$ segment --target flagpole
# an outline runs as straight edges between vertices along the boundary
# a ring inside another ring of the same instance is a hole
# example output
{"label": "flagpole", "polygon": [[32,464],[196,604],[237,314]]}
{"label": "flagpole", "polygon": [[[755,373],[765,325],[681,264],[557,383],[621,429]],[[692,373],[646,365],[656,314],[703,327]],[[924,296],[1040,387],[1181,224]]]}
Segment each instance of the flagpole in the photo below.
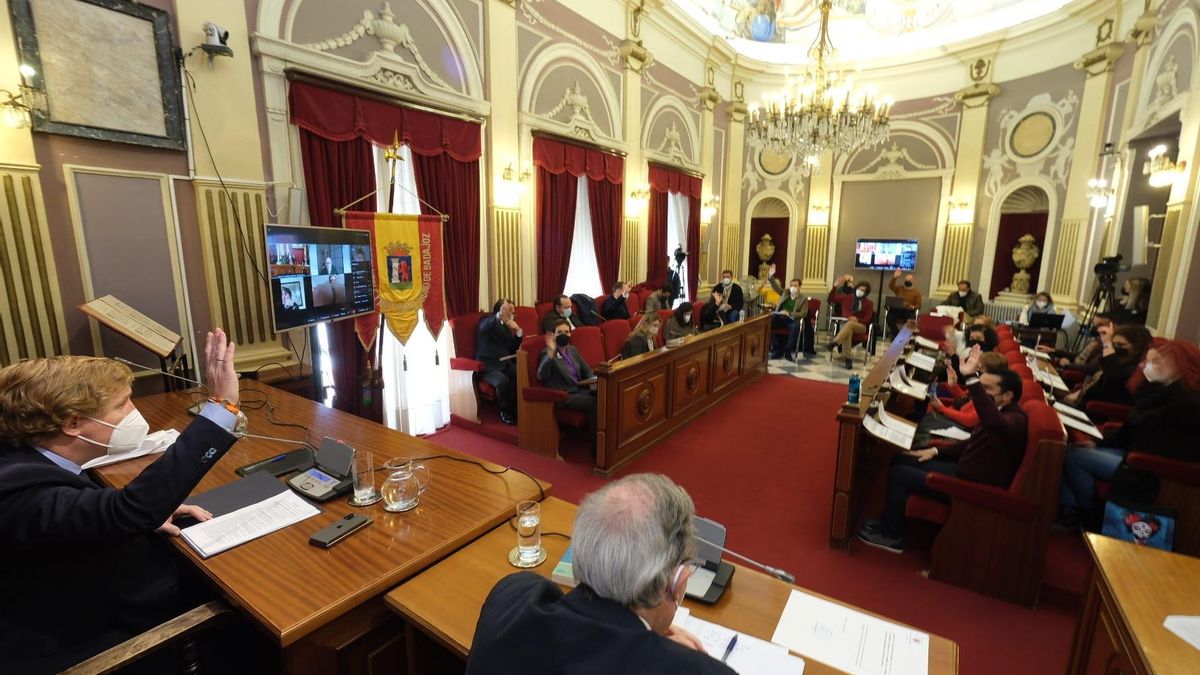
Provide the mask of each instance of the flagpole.
{"label": "flagpole", "polygon": [[[385,158],[389,163],[388,202],[389,208],[393,201],[396,187],[398,187],[414,197],[422,204],[440,216],[441,220],[445,222],[449,220],[449,216],[435,207],[411,190],[396,181],[396,161],[403,161],[399,151],[401,145],[398,138],[398,130],[394,134],[394,141],[392,146],[385,148]],[[379,193],[382,187],[349,203],[339,209],[334,210],[335,216],[344,217],[347,209]]]}

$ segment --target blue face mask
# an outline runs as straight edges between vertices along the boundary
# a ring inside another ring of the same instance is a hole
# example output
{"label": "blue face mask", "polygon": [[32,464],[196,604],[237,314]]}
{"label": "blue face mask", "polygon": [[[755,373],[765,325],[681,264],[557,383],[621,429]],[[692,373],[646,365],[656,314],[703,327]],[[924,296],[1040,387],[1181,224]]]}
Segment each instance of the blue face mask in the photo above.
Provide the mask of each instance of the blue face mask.
{"label": "blue face mask", "polygon": [[568,308],[564,310],[562,310],[562,316],[565,318],[569,318],[572,314],[572,308]]}

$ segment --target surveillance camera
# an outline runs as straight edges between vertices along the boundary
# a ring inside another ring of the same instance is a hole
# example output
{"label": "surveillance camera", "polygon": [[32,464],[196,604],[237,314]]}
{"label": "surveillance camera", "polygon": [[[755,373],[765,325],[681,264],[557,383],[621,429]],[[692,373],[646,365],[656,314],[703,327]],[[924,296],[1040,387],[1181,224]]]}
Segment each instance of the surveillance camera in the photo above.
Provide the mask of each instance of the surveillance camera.
{"label": "surveillance camera", "polygon": [[227,45],[227,41],[229,36],[229,32],[213,22],[209,21],[202,26],[205,33],[205,42],[198,46],[209,55],[210,59],[214,56],[233,56],[233,52]]}

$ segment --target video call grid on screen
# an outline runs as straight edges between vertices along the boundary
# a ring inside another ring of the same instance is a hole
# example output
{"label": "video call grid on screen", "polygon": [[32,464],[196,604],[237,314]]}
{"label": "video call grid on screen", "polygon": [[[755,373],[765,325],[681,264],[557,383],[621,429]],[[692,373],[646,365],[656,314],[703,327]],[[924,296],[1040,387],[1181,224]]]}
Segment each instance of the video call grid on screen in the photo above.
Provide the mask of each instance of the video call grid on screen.
{"label": "video call grid on screen", "polygon": [[917,261],[918,241],[914,239],[858,239],[856,243],[855,258],[855,268],[877,270],[898,270],[911,271],[915,269]]}
{"label": "video call grid on screen", "polygon": [[374,310],[375,282],[371,260],[371,235],[365,230],[267,225],[266,242],[275,332],[279,332],[311,324],[364,314]]}

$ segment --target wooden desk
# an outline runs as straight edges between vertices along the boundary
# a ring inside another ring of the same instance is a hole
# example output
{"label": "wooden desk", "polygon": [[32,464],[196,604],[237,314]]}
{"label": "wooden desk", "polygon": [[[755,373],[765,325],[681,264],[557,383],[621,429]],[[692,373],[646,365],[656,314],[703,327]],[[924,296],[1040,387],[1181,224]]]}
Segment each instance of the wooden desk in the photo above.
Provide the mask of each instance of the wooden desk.
{"label": "wooden desk", "polygon": [[681,347],[665,348],[613,363],[601,363],[596,366],[598,406],[596,472],[607,476],[677,429],[766,373],[772,315],[762,314],[741,322],[735,322],[687,339]]}
{"label": "wooden desk", "polygon": [[859,405],[844,404],[837,413],[838,437],[830,531],[830,547],[848,547],[852,528],[859,519],[864,493],[868,491],[867,480],[872,472],[865,456],[874,442],[861,426],[869,408],[895,364],[902,357],[911,337],[917,329],[912,321],[905,325],[862,383]]}
{"label": "wooden desk", "polygon": [[1200,652],[1162,626],[1167,615],[1200,615],[1200,559],[1141,546],[1089,533],[1085,538],[1094,563],[1078,622],[1068,672],[1077,675],[1200,673]]}
{"label": "wooden desk", "polygon": [[[379,598],[387,590],[503,522],[521,500],[539,498],[539,487],[529,478],[515,471],[492,476],[474,464],[434,458],[425,462],[432,470],[432,481],[418,508],[403,514],[386,513],[382,503],[356,510],[343,497],[320,505],[324,513],[203,561],[180,539],[174,544],[285,650],[285,671],[331,673],[346,667],[340,655],[389,617]],[[373,453],[376,468],[392,457],[469,456],[257,383],[243,387],[242,400],[247,406],[267,393],[276,421],[309,425],[315,444],[324,436],[337,437],[359,450]],[[197,493],[236,480],[235,468],[300,445],[243,438],[215,465],[198,486]],[[172,427],[182,430],[191,420],[184,410],[193,398],[184,391],[138,398],[136,404],[153,429]],[[310,534],[353,511],[373,517],[374,523],[327,551],[308,545]],[[127,484],[160,454],[100,468],[96,473],[101,481],[118,488]],[[299,438],[302,430],[270,424],[265,409],[247,410],[250,433]],[[396,640],[399,630],[378,638]],[[377,472],[377,485],[382,484],[384,471]],[[493,471],[504,468],[485,463]]]}
{"label": "wooden desk", "polygon": [[[516,533],[505,523],[486,535],[387,594],[385,602],[412,625],[464,660],[469,652],[480,610],[487,595],[498,581],[517,570],[507,563],[506,554],[516,543]],[[765,640],[770,640],[793,586],[739,565],[731,584],[717,605],[705,605],[688,599],[685,604],[695,616]],[[555,498],[548,498],[542,505],[542,531],[571,532],[577,506]],[[931,635],[929,674],[938,675],[958,672],[958,646],[950,640]],[[570,542],[562,538],[542,536],[548,554],[547,561],[533,570],[547,579]],[[805,675],[841,672],[819,662],[806,658]]]}

